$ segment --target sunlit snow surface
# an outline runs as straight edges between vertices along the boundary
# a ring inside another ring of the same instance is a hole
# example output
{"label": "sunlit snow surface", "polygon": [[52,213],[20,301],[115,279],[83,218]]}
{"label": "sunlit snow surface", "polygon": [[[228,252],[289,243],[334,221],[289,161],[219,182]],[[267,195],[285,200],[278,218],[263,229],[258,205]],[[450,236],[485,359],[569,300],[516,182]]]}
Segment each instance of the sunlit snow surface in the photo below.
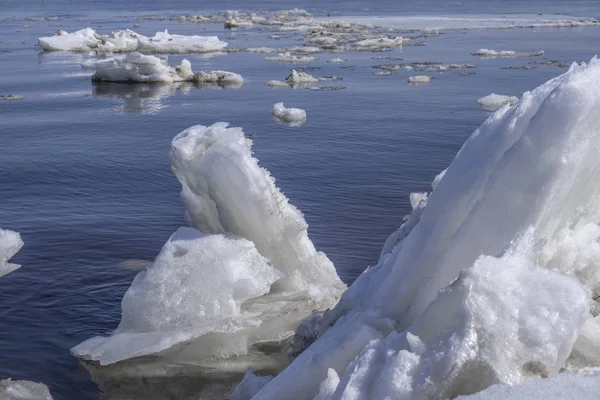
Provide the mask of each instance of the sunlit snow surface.
{"label": "sunlit snow surface", "polygon": [[444,398],[477,392],[493,384],[521,384],[533,379],[555,376],[564,366],[572,370],[600,365],[596,298],[600,280],[600,187],[596,184],[600,175],[600,162],[595,154],[600,145],[597,83],[600,79],[600,61],[593,59],[589,64],[575,65],[566,73],[525,94],[515,106],[500,109],[472,134],[427,199],[416,200],[413,209],[421,214],[410,233],[395,236],[397,244],[347,290],[334,310],[312,323],[319,338],[256,395],[254,399],[382,399],[386,398],[409,399]]}

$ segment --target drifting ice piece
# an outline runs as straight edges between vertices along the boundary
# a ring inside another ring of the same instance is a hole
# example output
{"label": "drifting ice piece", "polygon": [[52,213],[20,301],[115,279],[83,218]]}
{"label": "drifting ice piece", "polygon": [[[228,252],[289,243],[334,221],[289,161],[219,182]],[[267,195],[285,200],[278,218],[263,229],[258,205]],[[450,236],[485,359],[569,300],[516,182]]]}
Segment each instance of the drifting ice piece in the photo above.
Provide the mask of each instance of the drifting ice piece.
{"label": "drifting ice piece", "polygon": [[504,50],[500,51],[485,49],[480,49],[475,52],[470,53],[475,56],[486,57],[524,57],[541,56],[545,54],[543,50],[532,52],[526,52],[508,51]]}
{"label": "drifting ice piece", "polygon": [[187,210],[186,217],[193,228],[180,228],[168,241],[152,265],[138,274],[122,301],[122,321],[112,336],[92,338],[73,348],[72,352],[84,364],[107,397],[153,399],[153,390],[177,389],[172,397],[199,396],[203,398],[226,398],[249,366],[261,374],[278,372],[289,363],[287,355],[297,327],[313,310],[324,310],[334,306],[345,287],[337,275],[332,263],[323,253],[317,252],[307,234],[307,225],[302,215],[278,189],[269,173],[260,167],[251,152],[251,143],[240,128],[227,128],[226,122],[207,126],[194,126],[177,135],[173,141],[170,156],[173,171],[182,185],[181,197]]}
{"label": "drifting ice piece", "polygon": [[283,103],[276,103],[274,106],[272,111],[274,116],[281,120],[285,122],[292,123],[303,123],[306,119],[306,114],[305,110],[300,109],[296,108],[286,108]]}
{"label": "drifting ice piece", "polygon": [[423,75],[419,75],[417,76],[413,76],[409,77],[407,81],[410,83],[417,84],[425,84],[429,83],[431,79],[429,76]]}
{"label": "drifting ice piece", "polygon": [[201,53],[219,51],[224,49],[227,45],[227,43],[219,40],[217,36],[198,36],[170,35],[166,29],[164,32],[157,32],[154,37],[150,38],[144,36],[140,36],[137,50],[143,53]]}
{"label": "drifting ice piece", "polygon": [[180,65],[176,67],[170,67],[166,61],[154,56],[143,55],[137,52],[122,56],[98,61],[94,63],[92,67],[96,69],[96,73],[92,76],[92,80],[98,81],[121,82],[139,82],[143,83],[156,82],[164,82],[169,83],[186,81],[190,81],[194,79],[194,75],[189,61],[184,59]]}
{"label": "drifting ice piece", "polygon": [[518,101],[518,97],[514,96],[498,95],[498,94],[493,93],[489,95],[478,99],[476,103],[486,110],[490,111],[494,111],[506,104],[513,105]]}
{"label": "drifting ice piece", "polygon": [[29,381],[19,380],[13,380],[9,378],[0,381],[0,398],[4,400],[53,400],[51,395],[47,386],[43,384]]}
{"label": "drifting ice piece", "polygon": [[13,271],[21,267],[20,265],[12,264],[8,262],[22,247],[24,243],[21,238],[19,233],[8,230],[0,229],[0,277]]}
{"label": "drifting ice piece", "polygon": [[[568,72],[527,93],[512,107],[504,107],[488,118],[468,139],[430,195],[417,223],[379,263],[362,274],[342,297],[335,309],[307,323],[315,333],[316,341],[258,393],[253,399],[310,399],[322,394],[329,399],[450,398],[475,392],[495,383],[518,384],[540,377],[551,377],[568,364],[569,369],[600,366],[597,320],[600,279],[600,188],[596,183],[600,174],[600,160],[596,154],[600,144],[600,86],[600,61],[594,57],[589,64],[573,65]],[[339,377],[334,393],[330,390]]]}
{"label": "drifting ice piece", "polygon": [[57,31],[54,36],[38,38],[39,45],[45,50],[50,51],[72,51],[85,52],[90,51],[96,46],[99,41],[96,32],[90,28],[85,28],[72,33],[61,30]]}
{"label": "drifting ice piece", "polygon": [[299,72],[294,69],[293,69],[286,79],[286,81],[290,84],[303,84],[316,83],[320,81],[316,78],[307,73],[303,72]]}

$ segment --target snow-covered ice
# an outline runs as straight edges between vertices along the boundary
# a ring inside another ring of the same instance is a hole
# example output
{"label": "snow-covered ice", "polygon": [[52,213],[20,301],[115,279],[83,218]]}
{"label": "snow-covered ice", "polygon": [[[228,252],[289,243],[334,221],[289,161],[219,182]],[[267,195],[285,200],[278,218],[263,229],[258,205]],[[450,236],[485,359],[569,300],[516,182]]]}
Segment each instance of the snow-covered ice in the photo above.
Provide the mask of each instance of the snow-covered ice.
{"label": "snow-covered ice", "polygon": [[266,60],[272,61],[291,62],[311,62],[316,61],[316,58],[311,56],[298,56],[294,55],[289,52],[283,52],[285,53],[280,53],[276,56],[270,56],[263,58]]}
{"label": "snow-covered ice", "polygon": [[147,37],[130,30],[115,31],[110,35],[101,35],[89,27],[72,33],[60,30],[52,36],[39,38],[38,43],[45,51],[65,51],[84,52],[95,51],[99,53],[110,53],[138,51],[144,53],[200,53],[220,51],[226,47],[227,43],[219,40],[217,36],[189,36],[169,34],[167,30],[163,32],[158,32],[152,37]]}
{"label": "snow-covered ice", "polygon": [[494,111],[506,104],[513,105],[519,100],[516,96],[499,95],[492,92],[491,94],[478,99],[477,102],[481,107],[489,111]]}
{"label": "snow-covered ice", "polygon": [[96,71],[91,79],[97,81],[122,82],[138,82],[143,83],[158,82],[169,83],[186,81],[190,81],[194,79],[194,74],[189,61],[184,59],[179,66],[173,67],[169,66],[167,62],[155,56],[140,54],[142,53],[135,52],[125,55],[96,61],[93,65],[89,65],[88,68],[94,68]]}
{"label": "snow-covered ice", "polygon": [[274,104],[272,111],[273,115],[280,120],[289,123],[296,123],[294,124],[303,123],[306,119],[306,111],[298,108],[286,108],[282,102]]}
{"label": "snow-covered ice", "polygon": [[20,380],[13,380],[8,378],[6,379],[0,380],[0,399],[5,400],[53,400],[53,399],[47,386],[43,384],[35,382]]}
{"label": "snow-covered ice", "polygon": [[407,80],[409,83],[420,84],[425,84],[429,83],[431,79],[429,76],[423,75],[418,75],[416,76],[412,76],[407,79]]}
{"label": "snow-covered ice", "polygon": [[0,96],[0,100],[10,101],[14,101],[23,100],[24,98],[24,96],[20,95],[14,95],[10,94],[8,95],[4,95]]}
{"label": "snow-covered ice", "polygon": [[[251,151],[252,142],[240,128],[229,128],[225,122],[207,126],[196,126],[186,129],[174,138],[170,153],[172,169],[182,186],[181,198],[185,206],[189,228],[181,228],[173,234],[150,267],[138,274],[122,301],[122,321],[111,336],[92,338],[73,348],[72,353],[81,359],[104,388],[103,380],[143,376],[142,370],[156,377],[177,377],[193,363],[196,369],[198,386],[207,380],[240,379],[248,367],[270,371],[283,368],[288,363],[286,355],[297,327],[313,310],[323,310],[335,306],[344,287],[327,255],[317,251],[308,236],[307,225],[301,212],[292,205],[276,186],[270,174],[259,166]],[[153,354],[151,359],[134,357]]]}
{"label": "snow-covered ice", "polygon": [[338,64],[346,62],[347,61],[341,58],[334,58],[329,60],[326,62],[331,63]]}
{"label": "snow-covered ice", "polygon": [[[402,230],[391,236],[377,264],[366,270],[344,294],[334,310],[315,315],[301,326],[307,348],[281,373],[267,383],[252,399],[318,399],[450,398],[475,393],[495,384],[523,386],[513,388],[493,387],[487,391],[496,398],[510,398],[510,393],[533,393],[532,385],[550,395],[552,388],[569,390],[564,398],[577,398],[576,393],[591,393],[598,379],[557,374],[565,368],[574,373],[600,367],[599,306],[597,293],[600,286],[600,188],[595,183],[600,173],[599,147],[600,61],[594,57],[588,64],[573,65],[568,72],[527,93],[512,107],[503,107],[487,119],[467,140],[446,171],[435,179],[433,193],[410,196],[413,209]],[[474,398],[487,398],[485,392]]]}
{"label": "snow-covered ice", "polygon": [[214,83],[220,83],[241,84],[244,82],[244,78],[239,74],[227,71],[217,71],[203,72],[195,73],[194,78],[195,82]]}
{"label": "snow-covered ice", "polygon": [[19,233],[14,231],[6,230],[0,228],[0,277],[13,271],[21,267],[19,265],[7,262],[22,248],[23,244],[24,244]]}
{"label": "snow-covered ice", "polygon": [[287,82],[275,80],[273,80],[266,82],[265,85],[271,87],[288,87],[290,84]]}
{"label": "snow-covered ice", "polygon": [[299,71],[296,71],[294,68],[285,80],[290,84],[304,84],[317,83],[319,80],[316,78],[307,73]]}
{"label": "snow-covered ice", "polygon": [[545,52],[542,50],[531,52],[520,52],[509,50],[503,50],[499,51],[486,49],[480,49],[475,52],[471,53],[472,55],[476,56],[493,58],[494,57],[527,57],[542,56]]}

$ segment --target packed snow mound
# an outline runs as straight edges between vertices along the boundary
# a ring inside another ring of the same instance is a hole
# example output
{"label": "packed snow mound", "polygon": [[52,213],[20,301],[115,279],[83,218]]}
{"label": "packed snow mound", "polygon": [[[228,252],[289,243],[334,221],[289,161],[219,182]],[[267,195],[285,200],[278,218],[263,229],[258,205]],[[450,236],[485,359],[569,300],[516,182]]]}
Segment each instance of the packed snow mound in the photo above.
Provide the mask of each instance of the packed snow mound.
{"label": "packed snow mound", "polygon": [[97,61],[93,66],[96,71],[91,79],[97,81],[120,82],[138,82],[143,83],[160,82],[169,83],[186,81],[190,81],[194,79],[194,74],[189,61],[184,59],[180,65],[175,67],[169,66],[166,61],[154,56],[144,55],[138,52],[134,52],[126,55]]}
{"label": "packed snow mound", "polygon": [[516,96],[499,95],[494,93],[492,93],[489,95],[478,99],[477,102],[481,107],[489,111],[495,111],[501,107],[506,104],[513,105],[519,100]]}
{"label": "packed snow mound", "polygon": [[468,139],[428,198],[419,218],[388,253],[382,255],[377,265],[366,270],[343,295],[336,308],[309,322],[315,340],[288,368],[264,386],[254,399],[310,399],[330,391],[339,377],[339,383],[329,398],[444,398],[474,393],[496,383],[514,385],[542,377],[553,377],[564,367],[574,370],[600,366],[598,325],[600,274],[600,187],[594,183],[600,176],[600,160],[595,153],[600,146],[600,87],[600,61],[594,57],[589,64],[573,65],[568,72],[527,93],[512,107],[503,107],[487,119]]}
{"label": "packed snow mound", "polygon": [[246,300],[264,295],[269,292],[271,284],[281,277],[281,273],[272,267],[264,257],[259,254],[253,243],[243,238],[214,234],[204,234],[193,228],[181,227],[171,236],[153,263],[136,277],[122,300],[122,320],[112,336],[107,338],[97,337],[84,342],[72,350],[76,355],[99,360],[104,365],[142,355],[156,353],[169,348],[175,344],[195,338],[210,332],[232,332],[243,328],[248,324],[243,318],[241,306]]}
{"label": "packed snow mound", "polygon": [[47,386],[43,384],[29,381],[19,380],[13,380],[9,378],[0,381],[0,398],[4,400],[53,400],[51,395]]}
{"label": "packed snow mound", "polygon": [[8,230],[0,229],[0,277],[13,271],[21,267],[20,265],[12,264],[8,262],[22,247],[24,244],[19,233]]}
{"label": "packed snow mound", "polygon": [[499,51],[486,49],[480,49],[475,52],[470,53],[475,56],[486,57],[526,57],[541,56],[546,53],[542,50],[531,52],[521,52],[506,50]]}
{"label": "packed snow mound", "polygon": [[157,32],[154,37],[150,38],[144,36],[140,36],[137,50],[143,53],[177,53],[181,54],[186,53],[198,53],[213,52],[223,50],[227,45],[227,43],[219,40],[217,36],[198,36],[196,35],[190,36],[171,34],[166,30],[163,32]]}
{"label": "packed snow mound", "polygon": [[494,385],[483,391],[476,394],[458,397],[457,400],[521,400],[525,399],[530,400],[591,400],[597,398],[600,391],[600,373],[596,372],[595,373],[583,375],[578,375],[570,373],[561,373],[551,378],[532,381],[516,386]]}
{"label": "packed snow mound", "polygon": [[272,111],[273,115],[277,118],[285,122],[292,123],[303,123],[306,119],[306,111],[298,108],[286,108],[282,102],[275,104]]}
{"label": "packed snow mound", "polygon": [[251,154],[251,140],[247,139],[240,128],[228,128],[226,123],[218,123],[209,127],[197,126],[186,129],[173,140],[170,157],[173,170],[182,185],[181,197],[187,210],[188,223],[203,232],[212,233],[233,233],[254,242],[259,252],[284,276],[276,283],[280,287],[290,292],[306,291],[315,299],[336,298],[342,285],[333,265],[324,253],[317,252],[307,234],[308,226],[301,212],[293,206],[275,185],[274,180],[266,170],[258,166],[258,162]]}
{"label": "packed snow mound", "polygon": [[38,43],[45,51],[65,51],[84,52],[95,51],[99,53],[112,53],[137,51],[145,53],[198,53],[213,52],[222,50],[227,46],[226,42],[220,41],[216,36],[196,36],[170,35],[167,30],[163,32],[158,32],[151,38],[139,34],[128,29],[114,32],[109,35],[101,35],[89,27],[72,33],[60,30],[52,36],[39,38]]}
{"label": "packed snow mound", "polygon": [[418,76],[413,76],[409,77],[407,81],[410,83],[417,84],[425,84],[429,83],[431,79],[429,76],[423,75],[416,75]]}

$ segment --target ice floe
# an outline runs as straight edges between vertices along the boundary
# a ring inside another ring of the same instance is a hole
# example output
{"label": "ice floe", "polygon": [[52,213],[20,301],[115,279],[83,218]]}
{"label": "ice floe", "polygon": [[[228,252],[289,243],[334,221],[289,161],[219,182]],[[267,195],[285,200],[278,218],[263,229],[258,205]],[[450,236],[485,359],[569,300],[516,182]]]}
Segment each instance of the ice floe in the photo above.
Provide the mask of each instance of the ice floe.
{"label": "ice floe", "polygon": [[286,79],[286,82],[293,85],[296,84],[305,84],[316,83],[320,80],[316,78],[307,73],[303,72],[295,71],[297,70],[293,69]]}
{"label": "ice floe", "polygon": [[486,49],[480,49],[470,54],[477,56],[490,58],[501,57],[528,57],[541,56],[546,53],[542,50],[531,52],[520,52],[509,50],[503,50],[499,51]]}
{"label": "ice floe", "polygon": [[0,380],[0,398],[3,400],[53,400],[53,399],[47,386],[40,383],[22,380],[13,380],[9,378]]}
{"label": "ice floe", "polygon": [[152,37],[147,37],[130,30],[117,31],[105,36],[97,33],[92,28],[85,28],[72,33],[59,30],[53,36],[39,38],[38,43],[45,51],[65,51],[84,52],[95,51],[99,53],[108,53],[137,51],[145,53],[199,53],[220,51],[226,47],[227,43],[219,40],[217,36],[189,36],[169,34],[167,30],[163,32],[158,32]]}
{"label": "ice floe", "polygon": [[339,58],[334,58],[329,60],[326,62],[331,63],[338,64],[346,62],[346,60]]}
{"label": "ice floe", "polygon": [[280,120],[288,123],[292,123],[296,125],[303,123],[306,119],[306,114],[305,110],[297,108],[286,108],[282,102],[274,104],[272,111],[273,115]]}
{"label": "ice floe", "polygon": [[7,262],[22,248],[23,244],[24,244],[19,233],[13,231],[2,229],[0,227],[0,277],[13,271],[21,267],[19,265]]}
{"label": "ice floe", "polygon": [[433,193],[410,196],[413,209],[402,232],[394,233],[376,265],[367,269],[345,293],[333,311],[314,314],[299,327],[306,350],[296,349],[297,356],[290,366],[262,387],[253,400],[321,399],[452,398],[477,392],[496,384],[521,386],[509,390],[499,385],[471,398],[522,398],[538,390],[554,395],[553,388],[570,390],[563,398],[577,398],[576,393],[590,393],[597,385],[597,377],[573,377],[558,373],[564,369],[577,373],[600,367],[600,356],[598,288],[600,284],[600,212],[600,188],[595,183],[600,172],[598,149],[600,60],[594,58],[588,64],[574,65],[566,73],[525,94],[513,107],[503,107],[487,119],[468,139],[443,175],[435,180]]}
{"label": "ice floe", "polygon": [[167,62],[155,56],[134,52],[126,55],[100,60],[85,64],[85,68],[90,68],[96,71],[92,77],[93,81],[149,83],[158,82],[165,83],[186,82],[209,83],[241,85],[245,81],[241,75],[226,71],[215,71],[194,73],[190,62],[185,59],[176,67],[169,66]]}
{"label": "ice floe", "polygon": [[484,97],[478,99],[477,102],[481,107],[489,111],[494,111],[506,104],[513,105],[519,100],[516,96],[499,95],[494,93],[492,93]]}
{"label": "ice floe", "polygon": [[[251,154],[251,142],[240,128],[228,128],[224,122],[209,126],[194,126],[177,135],[173,141],[170,153],[172,169],[182,186],[181,196],[190,228],[181,228],[169,239],[152,265],[138,275],[123,298],[121,323],[111,336],[91,338],[71,350],[86,366],[105,394],[127,390],[150,389],[146,380],[135,387],[136,378],[144,379],[147,373],[152,373],[153,381],[187,378],[178,393],[198,394],[193,390],[203,391],[200,397],[208,396],[207,391],[240,381],[249,366],[258,372],[282,369],[288,362],[286,355],[298,324],[314,310],[322,310],[334,306],[344,288],[329,258],[316,250],[307,234],[307,225],[302,214],[287,199],[275,185],[274,180]],[[139,357],[152,354],[150,358]]]}
{"label": "ice floe", "polygon": [[311,56],[297,56],[289,52],[283,52],[285,53],[280,53],[276,56],[269,56],[263,59],[271,61],[290,62],[311,62],[316,61],[316,58]]}
{"label": "ice floe", "polygon": [[416,76],[412,76],[407,79],[407,80],[409,83],[418,84],[425,84],[429,83],[431,79],[429,76],[423,75],[418,75]]}
{"label": "ice floe", "polygon": [[0,100],[10,101],[14,101],[23,100],[24,98],[24,96],[20,95],[14,95],[10,94],[8,95],[4,95],[0,96]]}

